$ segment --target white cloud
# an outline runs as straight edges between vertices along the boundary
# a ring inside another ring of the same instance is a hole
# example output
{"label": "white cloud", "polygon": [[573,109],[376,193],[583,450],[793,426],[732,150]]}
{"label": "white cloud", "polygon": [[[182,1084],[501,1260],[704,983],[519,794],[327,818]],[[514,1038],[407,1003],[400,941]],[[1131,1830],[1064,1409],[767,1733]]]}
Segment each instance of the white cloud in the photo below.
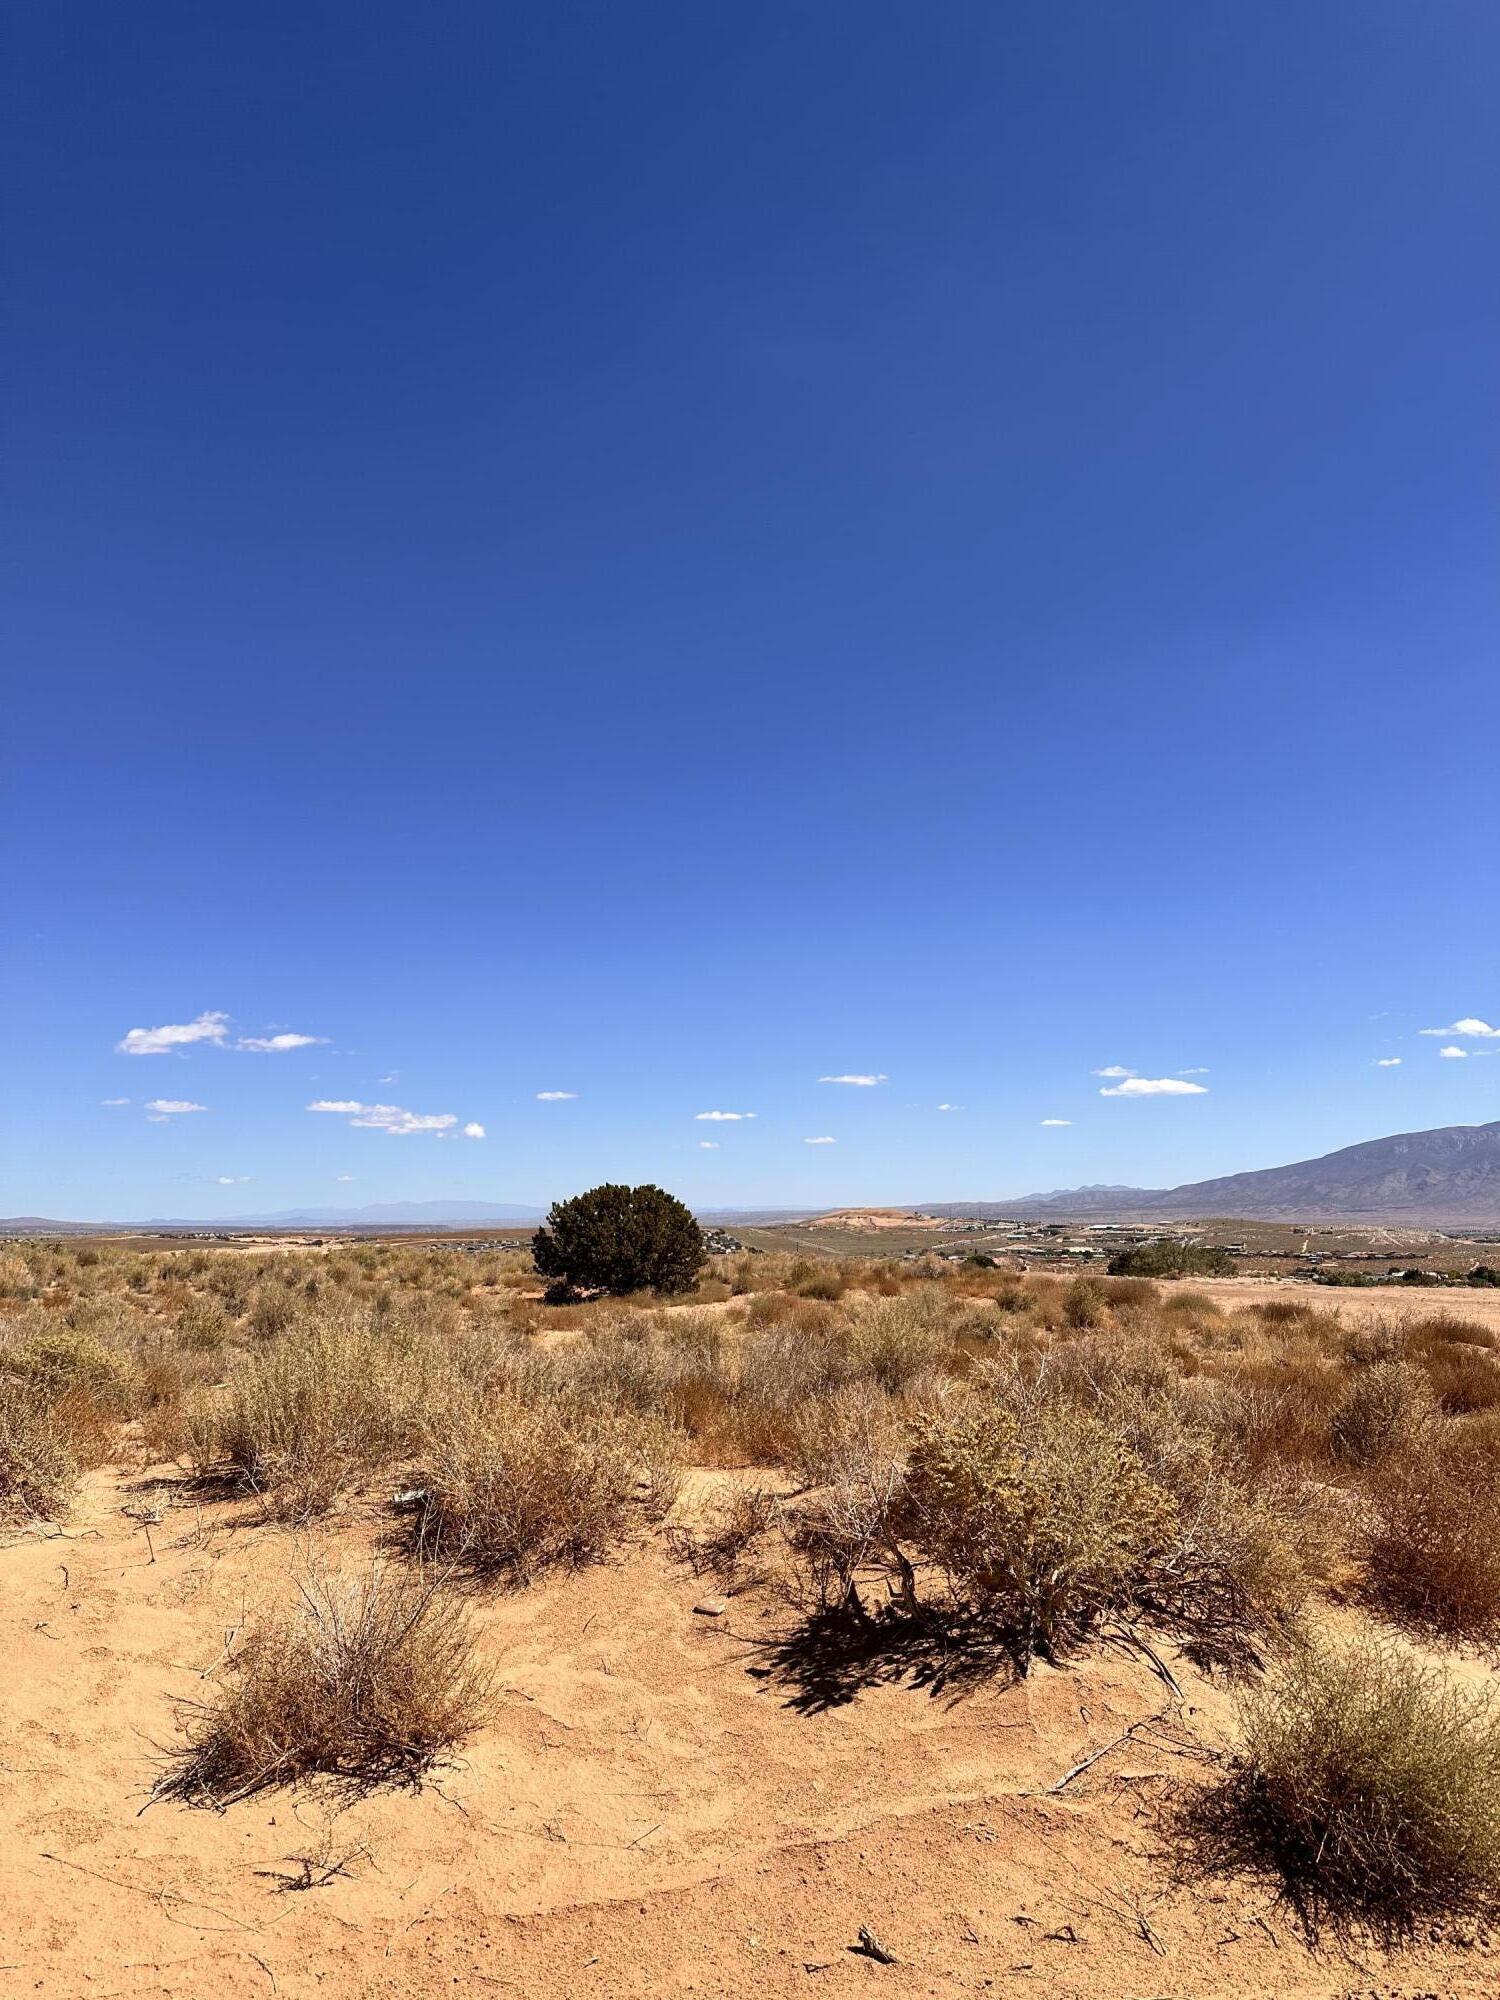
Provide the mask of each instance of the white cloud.
{"label": "white cloud", "polygon": [[486,1129],[483,1124],[476,1121],[465,1124],[463,1128],[463,1136],[470,1139],[481,1140],[486,1138]]}
{"label": "white cloud", "polygon": [[274,1053],[290,1051],[315,1045],[326,1044],[328,1038],[296,1033],[287,1031],[264,1037],[240,1037],[235,1044],[236,1049],[251,1052]]}
{"label": "white cloud", "polygon": [[537,1101],[548,1102],[569,1101],[576,1100],[578,1094],[570,1091],[556,1090],[549,1090],[536,1093]]}
{"label": "white cloud", "polygon": [[1110,1097],[1138,1098],[1162,1095],[1181,1096],[1207,1093],[1207,1087],[1175,1077],[1153,1079],[1131,1076],[1114,1086],[1101,1088],[1099,1095]]}
{"label": "white cloud", "polygon": [[353,1183],[355,1177],[350,1174],[342,1174],[336,1177],[337,1182],[341,1184]]}
{"label": "white cloud", "polygon": [[1072,1124],[1071,1120],[1056,1118],[1047,1118],[1039,1122],[1044,1127],[1066,1127]]}
{"label": "white cloud", "polygon": [[700,1122],[737,1122],[755,1118],[757,1114],[718,1110],[710,1110],[695,1114],[695,1119]]}
{"label": "white cloud", "polygon": [[378,1078],[376,1081],[382,1085],[394,1084],[399,1081],[399,1071],[393,1071]]}
{"label": "white cloud", "polygon": [[1186,1077],[1211,1073],[1206,1065],[1182,1069],[1175,1074]]}
{"label": "white cloud", "polygon": [[221,1175],[216,1178],[218,1185],[229,1186],[247,1183],[251,1177],[247,1175]]}
{"label": "white cloud", "polygon": [[116,1052],[134,1056],[162,1055],[184,1046],[202,1042],[222,1046],[226,1039],[229,1016],[223,1012],[203,1012],[191,1023],[150,1028],[132,1028],[116,1046]]}
{"label": "white cloud", "polygon": [[1404,1058],[1398,1057],[1376,1058],[1373,1066],[1382,1067],[1390,1067],[1401,1066]]}
{"label": "white cloud", "polygon": [[352,1127],[385,1131],[395,1136],[428,1134],[440,1137],[447,1135],[459,1122],[455,1114],[418,1114],[398,1105],[366,1104],[356,1100],[317,1100],[306,1107],[308,1111],[347,1116]]}
{"label": "white cloud", "polygon": [[1106,1078],[1127,1078],[1134,1077],[1137,1073],[1132,1069],[1116,1064],[1096,1069],[1091,1073],[1096,1076]]}
{"label": "white cloud", "polygon": [[205,1111],[207,1106],[188,1100],[177,1100],[157,1099],[148,1101],[146,1109],[150,1122],[166,1122],[177,1116]]}
{"label": "white cloud", "polygon": [[819,1146],[837,1144],[835,1137],[826,1136],[809,1137],[804,1139],[804,1144]]}
{"label": "white cloud", "polygon": [[1439,1057],[1447,1059],[1466,1059],[1469,1052],[1455,1045],[1446,1045],[1438,1051]]}
{"label": "white cloud", "polygon": [[943,1102],[936,1107],[939,1112],[947,1113],[960,1111],[965,1107],[947,1102]]}
{"label": "white cloud", "polygon": [[720,1142],[705,1140],[698,1142],[699,1149],[706,1150],[716,1150],[720,1149]]}
{"label": "white cloud", "polygon": [[860,1087],[874,1087],[890,1079],[885,1073],[846,1073],[835,1075],[825,1075],[818,1078],[820,1084],[846,1085]]}
{"label": "white cloud", "polygon": [[1438,1037],[1452,1035],[1478,1039],[1500,1039],[1500,1029],[1474,1017],[1464,1017],[1445,1027],[1425,1028],[1419,1031],[1422,1035]]}
{"label": "white cloud", "polygon": [[107,1107],[117,1107],[129,1105],[131,1101],[128,1097],[113,1097],[101,1100],[101,1104]]}

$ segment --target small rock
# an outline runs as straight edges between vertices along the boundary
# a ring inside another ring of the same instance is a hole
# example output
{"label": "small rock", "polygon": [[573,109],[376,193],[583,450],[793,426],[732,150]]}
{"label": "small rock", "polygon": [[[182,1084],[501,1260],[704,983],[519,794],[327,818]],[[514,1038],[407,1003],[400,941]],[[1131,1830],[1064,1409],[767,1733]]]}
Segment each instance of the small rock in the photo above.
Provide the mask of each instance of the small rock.
{"label": "small rock", "polygon": [[720,1597],[704,1598],[693,1607],[694,1614],[708,1618],[718,1618],[724,1616],[729,1608],[728,1600]]}

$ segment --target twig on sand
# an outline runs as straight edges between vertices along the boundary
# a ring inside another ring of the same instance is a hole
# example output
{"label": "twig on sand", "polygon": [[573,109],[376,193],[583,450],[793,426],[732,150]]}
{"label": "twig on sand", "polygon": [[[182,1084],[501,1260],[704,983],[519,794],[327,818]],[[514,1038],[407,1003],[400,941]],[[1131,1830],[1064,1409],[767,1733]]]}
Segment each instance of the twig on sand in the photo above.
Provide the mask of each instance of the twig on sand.
{"label": "twig on sand", "polygon": [[1076,1778],[1140,1731],[1165,1718],[1170,1712],[1170,1705],[1132,1723],[1115,1737],[1072,1766],[1057,1780],[1045,1788],[1044,1795],[1054,1796],[1060,1793]]}

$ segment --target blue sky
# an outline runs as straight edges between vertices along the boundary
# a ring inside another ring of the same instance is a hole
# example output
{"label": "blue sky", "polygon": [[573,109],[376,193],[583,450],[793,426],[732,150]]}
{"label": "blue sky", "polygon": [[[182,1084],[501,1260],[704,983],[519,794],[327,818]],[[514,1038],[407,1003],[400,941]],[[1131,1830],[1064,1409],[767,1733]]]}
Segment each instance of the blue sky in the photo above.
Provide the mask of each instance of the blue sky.
{"label": "blue sky", "polygon": [[[4,576],[4,1212],[117,1217],[445,1196],[541,1201],[604,1178],[651,1178],[712,1205],[982,1197],[1095,1180],[1161,1184],[1290,1159],[1389,1131],[1500,1117],[1500,1038],[1420,1031],[1500,1019],[1495,360],[1500,18],[1488,3],[835,6],[79,5],[5,19]],[[129,1031],[198,1025],[198,1039],[122,1054]],[[1197,1089],[1118,1095],[1112,1066]]]}

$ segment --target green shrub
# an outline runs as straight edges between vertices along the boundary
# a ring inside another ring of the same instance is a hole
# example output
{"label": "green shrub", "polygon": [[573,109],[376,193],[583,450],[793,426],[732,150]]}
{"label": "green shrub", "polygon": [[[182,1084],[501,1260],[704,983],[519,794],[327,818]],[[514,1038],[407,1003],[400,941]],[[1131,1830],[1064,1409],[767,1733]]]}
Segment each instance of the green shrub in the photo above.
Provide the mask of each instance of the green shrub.
{"label": "green shrub", "polygon": [[1121,1251],[1109,1260],[1107,1271],[1110,1276],[1154,1278],[1173,1278],[1185,1276],[1232,1276],[1235,1269],[1234,1258],[1225,1251],[1180,1240],[1160,1240]]}
{"label": "green shrub", "polygon": [[605,1184],[550,1208],[547,1223],[533,1238],[532,1253],[537,1271],[568,1291],[601,1291],[620,1296],[647,1290],[667,1294],[691,1290],[707,1256],[701,1231],[690,1210],[658,1187]]}

